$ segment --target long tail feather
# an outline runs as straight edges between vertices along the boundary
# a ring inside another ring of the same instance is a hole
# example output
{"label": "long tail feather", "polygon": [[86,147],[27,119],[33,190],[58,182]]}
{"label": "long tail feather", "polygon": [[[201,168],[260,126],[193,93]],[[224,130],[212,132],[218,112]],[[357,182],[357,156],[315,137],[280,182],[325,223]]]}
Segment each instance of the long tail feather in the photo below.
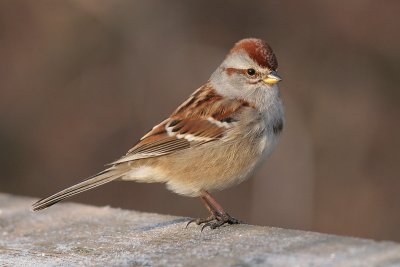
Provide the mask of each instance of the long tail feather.
{"label": "long tail feather", "polygon": [[33,211],[41,210],[51,206],[63,200],[72,196],[88,190],[104,184],[112,181],[121,177],[124,173],[114,167],[110,168],[105,170],[75,185],[61,191],[46,198],[40,200],[33,204],[32,207]]}

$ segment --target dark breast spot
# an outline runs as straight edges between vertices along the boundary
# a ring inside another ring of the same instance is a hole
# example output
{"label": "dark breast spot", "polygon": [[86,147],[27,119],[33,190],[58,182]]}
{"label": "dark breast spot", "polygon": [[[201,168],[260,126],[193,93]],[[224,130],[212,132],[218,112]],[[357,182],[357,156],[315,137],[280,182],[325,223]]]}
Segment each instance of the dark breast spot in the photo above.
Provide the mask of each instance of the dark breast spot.
{"label": "dark breast spot", "polygon": [[272,127],[274,134],[278,134],[282,132],[283,128],[283,122],[280,118],[279,120],[275,121]]}

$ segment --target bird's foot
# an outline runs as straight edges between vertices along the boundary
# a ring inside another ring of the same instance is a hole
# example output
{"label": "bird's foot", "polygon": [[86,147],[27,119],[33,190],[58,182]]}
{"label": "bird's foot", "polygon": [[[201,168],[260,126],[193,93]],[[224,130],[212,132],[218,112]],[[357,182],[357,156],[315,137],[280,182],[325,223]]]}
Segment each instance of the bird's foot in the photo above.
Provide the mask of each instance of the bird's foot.
{"label": "bird's foot", "polygon": [[197,224],[197,225],[201,225],[204,224],[201,229],[202,232],[206,227],[210,227],[211,229],[215,229],[226,224],[238,224],[242,223],[242,222],[233,217],[226,213],[222,214],[219,214],[215,213],[206,218],[202,218],[194,219],[190,220],[186,226],[187,227],[193,222]]}
{"label": "bird's foot", "polygon": [[242,223],[242,222],[233,217],[226,213],[224,214],[220,214],[216,215],[214,219],[207,222],[202,226],[201,230],[202,232],[205,228],[210,227],[211,229],[215,229],[220,227],[226,224],[238,224]]}
{"label": "bird's foot", "polygon": [[201,218],[193,219],[188,222],[186,226],[186,228],[192,223],[196,223],[197,225],[201,225],[201,224],[210,222],[211,221],[215,220],[215,215],[210,215],[209,217],[205,218]]}

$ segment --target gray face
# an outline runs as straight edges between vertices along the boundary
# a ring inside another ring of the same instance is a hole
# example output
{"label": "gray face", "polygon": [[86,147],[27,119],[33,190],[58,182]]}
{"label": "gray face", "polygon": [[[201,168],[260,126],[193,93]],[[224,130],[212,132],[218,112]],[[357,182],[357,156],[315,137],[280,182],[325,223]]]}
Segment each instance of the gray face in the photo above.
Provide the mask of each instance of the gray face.
{"label": "gray face", "polygon": [[278,88],[277,84],[268,84],[264,81],[271,70],[266,67],[261,67],[244,52],[240,51],[228,56],[217,70],[211,76],[210,81],[214,88],[222,95],[232,98],[242,99],[253,103],[261,108],[266,108],[264,106],[278,96]]}

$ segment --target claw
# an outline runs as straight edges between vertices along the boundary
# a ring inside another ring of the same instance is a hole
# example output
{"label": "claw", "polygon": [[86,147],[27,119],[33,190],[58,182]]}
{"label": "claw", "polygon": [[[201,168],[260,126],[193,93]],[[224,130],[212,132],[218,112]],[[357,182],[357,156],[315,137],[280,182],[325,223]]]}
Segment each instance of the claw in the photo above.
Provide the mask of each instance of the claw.
{"label": "claw", "polygon": [[186,228],[192,223],[194,222],[198,225],[200,225],[204,223],[207,223],[216,219],[216,216],[214,215],[210,215],[210,216],[206,218],[202,218],[194,219],[191,220],[187,223]]}
{"label": "claw", "polygon": [[196,219],[193,219],[189,221],[186,226],[185,228],[186,230],[188,226],[192,223],[196,221]]}
{"label": "claw", "polygon": [[209,226],[209,223],[207,223],[203,225],[201,229],[201,231],[202,233],[204,229]]}
{"label": "claw", "polygon": [[209,228],[213,230],[223,225],[224,224],[226,223],[222,221],[215,221],[217,222],[212,222],[206,223],[206,224],[202,226],[201,231],[202,233],[203,231],[206,227],[211,227]]}
{"label": "claw", "polygon": [[216,215],[218,216],[213,215],[207,218],[208,219],[203,219],[191,220],[188,224],[194,221],[199,225],[204,223],[204,225],[200,228],[202,233],[204,229],[208,227],[213,230],[227,224],[231,225],[232,224],[238,224],[242,223],[242,222],[227,214],[223,214],[225,215]]}

